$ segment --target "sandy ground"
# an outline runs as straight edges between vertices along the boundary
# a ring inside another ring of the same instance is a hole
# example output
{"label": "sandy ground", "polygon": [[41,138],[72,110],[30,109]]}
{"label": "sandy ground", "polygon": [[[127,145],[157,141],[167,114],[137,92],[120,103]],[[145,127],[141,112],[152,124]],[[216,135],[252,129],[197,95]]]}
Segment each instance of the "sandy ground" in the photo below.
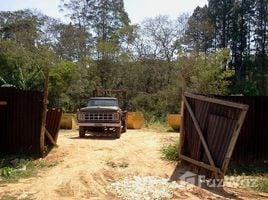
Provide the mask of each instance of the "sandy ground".
{"label": "sandy ground", "polygon": [[[56,166],[40,171],[37,177],[21,180],[17,183],[0,184],[0,198],[7,195],[11,196],[15,196],[19,199],[38,199],[42,200],[87,199],[99,200],[104,199],[119,199],[116,193],[107,187],[112,182],[124,179],[125,177],[142,176],[157,176],[165,178],[169,178],[175,174],[178,174],[178,168],[176,162],[169,162],[162,159],[160,151],[161,146],[174,140],[178,140],[180,134],[176,133],[163,133],[146,130],[129,130],[118,139],[114,139],[107,137],[102,138],[98,137],[87,137],[83,139],[79,139],[77,130],[71,131],[60,131],[58,142],[59,147],[55,148],[45,159],[47,161],[59,161]],[[192,186],[192,188],[178,191],[174,191],[174,199],[226,199],[227,197],[233,199],[268,199],[268,194],[260,194],[243,189],[225,188],[225,190],[218,193],[209,191]]]}

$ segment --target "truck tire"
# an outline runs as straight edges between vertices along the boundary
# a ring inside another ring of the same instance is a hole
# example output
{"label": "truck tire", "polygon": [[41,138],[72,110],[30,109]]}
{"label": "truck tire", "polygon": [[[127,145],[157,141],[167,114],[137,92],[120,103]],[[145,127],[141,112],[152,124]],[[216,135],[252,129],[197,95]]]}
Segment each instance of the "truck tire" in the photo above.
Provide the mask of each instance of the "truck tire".
{"label": "truck tire", "polygon": [[122,125],[123,125],[122,129],[122,133],[125,133],[127,130],[127,125],[126,121],[123,121]]}
{"label": "truck tire", "polygon": [[79,127],[79,136],[80,138],[84,138],[85,136],[85,131],[84,127]]}
{"label": "truck tire", "polygon": [[116,128],[115,134],[115,138],[120,138],[121,136],[122,128],[120,127],[118,128]]}

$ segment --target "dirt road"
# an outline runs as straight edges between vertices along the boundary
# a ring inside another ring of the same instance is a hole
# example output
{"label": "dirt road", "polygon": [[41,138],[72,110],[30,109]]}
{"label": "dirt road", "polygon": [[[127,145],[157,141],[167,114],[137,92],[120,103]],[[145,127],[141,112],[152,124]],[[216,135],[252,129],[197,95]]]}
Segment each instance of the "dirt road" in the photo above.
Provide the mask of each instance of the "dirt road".
{"label": "dirt road", "polygon": [[[125,177],[142,176],[154,176],[168,178],[172,176],[176,167],[176,163],[162,160],[160,150],[161,146],[174,140],[178,140],[179,136],[178,133],[160,133],[144,130],[129,130],[118,139],[88,137],[84,139],[78,138],[78,130],[73,131],[60,131],[58,142],[59,147],[55,148],[45,159],[47,161],[59,161],[56,166],[40,171],[37,177],[22,180],[17,183],[13,183],[0,185],[0,199],[5,195],[15,196],[19,199],[49,199],[47,200],[59,199],[119,199],[115,191],[111,190],[107,186],[112,182],[124,179]],[[209,199],[224,198],[215,194],[199,188],[193,187],[191,191],[185,190],[175,191],[173,195],[173,199]],[[229,192],[234,192],[241,198],[261,198],[265,197],[252,192],[250,193],[244,190],[228,189]]]}

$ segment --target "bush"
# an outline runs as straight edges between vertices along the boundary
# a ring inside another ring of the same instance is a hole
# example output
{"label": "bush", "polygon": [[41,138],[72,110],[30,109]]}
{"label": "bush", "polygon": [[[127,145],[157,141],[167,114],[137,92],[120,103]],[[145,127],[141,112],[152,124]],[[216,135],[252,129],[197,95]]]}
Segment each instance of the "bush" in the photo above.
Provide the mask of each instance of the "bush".
{"label": "bush", "polygon": [[178,161],[179,159],[179,153],[180,147],[179,142],[175,141],[177,142],[173,142],[173,143],[162,147],[161,152],[163,156],[166,160],[174,161]]}

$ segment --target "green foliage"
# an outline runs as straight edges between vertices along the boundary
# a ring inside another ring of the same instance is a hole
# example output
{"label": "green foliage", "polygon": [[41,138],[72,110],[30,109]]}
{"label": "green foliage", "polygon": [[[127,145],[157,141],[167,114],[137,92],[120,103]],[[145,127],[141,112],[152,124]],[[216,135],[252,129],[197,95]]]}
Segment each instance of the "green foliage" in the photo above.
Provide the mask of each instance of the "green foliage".
{"label": "green foliage", "polygon": [[34,160],[33,156],[23,155],[15,155],[11,156],[6,156],[2,158],[0,158],[0,182],[17,182],[19,179],[24,178],[28,178],[37,175],[37,171],[42,168],[54,167],[59,163],[57,162],[52,162],[41,160]]}
{"label": "green foliage", "polygon": [[178,161],[179,157],[179,142],[175,141],[177,142],[173,142],[173,143],[162,147],[161,150],[162,156],[166,159],[172,161]]}
{"label": "green foliage", "polygon": [[43,77],[43,70],[48,67],[51,67],[52,63],[54,59],[54,54],[45,46],[35,47],[34,51],[32,51],[23,46],[13,41],[0,41],[0,85],[7,84],[14,86],[19,89],[26,90],[41,90],[43,87],[42,83]]}
{"label": "green foliage", "polygon": [[236,83],[233,88],[233,93],[237,94],[241,94],[247,96],[257,96],[261,95],[261,90],[257,88],[256,82],[251,81],[243,79],[244,80],[240,80],[237,82]]}
{"label": "green foliage", "polygon": [[30,66],[31,64],[31,59],[29,55],[30,53],[28,50],[21,46],[19,46],[13,41],[0,41],[0,83],[1,85],[6,84],[12,85],[18,88],[23,89],[30,89],[34,88],[34,84],[37,76],[39,76],[41,71],[39,67],[34,68]]}
{"label": "green foliage", "polygon": [[268,176],[264,177],[262,177],[257,179],[257,182],[255,187],[253,187],[253,189],[259,192],[263,192],[268,193]]}
{"label": "green foliage", "polygon": [[145,127],[154,131],[160,132],[164,132],[169,131],[169,127],[167,123],[165,118],[157,118],[152,114],[144,112],[145,120]]}
{"label": "green foliage", "polygon": [[13,175],[15,172],[14,168],[9,167],[6,167],[2,168],[1,172],[1,176],[5,178],[7,178]]}
{"label": "green foliage", "polygon": [[65,108],[65,110],[69,110],[70,108],[71,100],[69,94],[73,84],[76,84],[76,80],[78,79],[78,74],[77,67],[73,62],[67,61],[63,61],[58,63],[51,69],[50,74],[50,82],[49,93],[50,105],[52,106]]}
{"label": "green foliage", "polygon": [[231,80],[232,84],[236,84],[235,88],[231,88],[234,93],[249,95],[268,95],[268,80],[267,76],[268,72],[267,63],[267,55],[268,49],[267,42],[268,34],[267,30],[268,14],[267,10],[268,6],[267,0],[260,1],[250,0],[237,1],[215,0],[209,0],[207,6],[206,4],[203,8],[197,7],[188,21],[187,28],[183,37],[184,43],[188,46],[187,51],[207,54],[218,49],[227,48],[231,50],[232,56],[228,65],[228,66],[234,70],[234,76]]}
{"label": "green foliage", "polygon": [[188,44],[190,48],[194,49],[195,52],[203,52],[206,54],[208,53],[210,45],[211,45],[213,36],[214,28],[211,20],[209,17],[209,11],[207,6],[202,7],[204,8],[198,7],[193,12],[192,16],[189,17],[188,21],[188,25],[185,31],[185,34],[183,38],[184,42]]}
{"label": "green foliage", "polygon": [[19,180],[21,178],[26,178],[37,175],[36,170],[34,164],[31,160],[20,159],[16,159],[12,164],[12,165],[1,168],[0,169],[0,174],[3,181],[11,182],[15,182]]}
{"label": "green foliage", "polygon": [[248,95],[264,95],[268,91],[267,51],[267,32],[262,24],[267,24],[266,1],[257,2],[247,0],[242,3],[239,1],[234,4],[229,2],[210,0],[207,6],[201,8],[197,6],[192,16],[182,15],[176,20],[171,20],[166,16],[159,16],[147,19],[141,24],[131,25],[122,0],[113,1],[109,0],[63,0],[61,4],[63,10],[68,12],[72,23],[65,24],[35,11],[27,10],[12,12],[0,12],[0,85],[7,84],[26,90],[43,90],[43,69],[50,69],[49,98],[50,106],[62,107],[69,112],[74,112],[77,108],[85,105],[93,89],[97,86],[109,88],[128,88],[129,111],[143,111],[150,127],[163,122],[168,113],[178,113],[182,88],[195,93],[208,94],[228,95],[232,93]]}
{"label": "green foliage", "polygon": [[254,184],[250,185],[246,185],[251,187],[251,189],[253,189],[259,192],[268,192],[268,166],[266,165],[259,166],[253,165],[232,165],[228,171],[227,174],[230,176],[246,176],[248,179],[253,180],[254,180]]}
{"label": "green foliage", "polygon": [[263,165],[265,166],[248,165],[232,165],[228,171],[228,174],[231,175],[240,175],[255,176],[262,176],[266,174],[268,174],[268,166]]}
{"label": "green foliage", "polygon": [[185,56],[181,57],[178,61],[179,68],[188,90],[195,93],[203,94],[226,95],[230,94],[231,79],[234,75],[234,71],[226,67],[229,56],[229,52],[227,49],[223,49],[209,55],[198,55]]}

